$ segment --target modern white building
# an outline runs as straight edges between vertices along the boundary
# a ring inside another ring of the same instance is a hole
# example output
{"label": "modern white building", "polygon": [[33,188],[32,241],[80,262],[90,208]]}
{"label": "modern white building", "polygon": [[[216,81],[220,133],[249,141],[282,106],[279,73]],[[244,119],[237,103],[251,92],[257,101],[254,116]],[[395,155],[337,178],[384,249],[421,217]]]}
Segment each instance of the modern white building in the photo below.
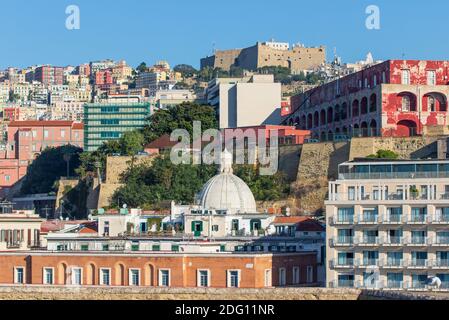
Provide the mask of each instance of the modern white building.
{"label": "modern white building", "polygon": [[339,165],[339,180],[329,183],[329,199],[325,202],[328,221],[327,230],[327,287],[346,287],[419,290],[428,290],[428,279],[438,277],[442,282],[441,289],[449,290],[449,160],[437,160],[393,161],[361,159]]}
{"label": "modern white building", "polygon": [[268,124],[280,124],[281,92],[281,83],[274,83],[274,75],[254,75],[250,77],[240,78],[218,78],[213,80],[209,83],[205,93],[208,104],[216,108],[219,116],[219,124],[221,129],[228,128],[247,127]]}

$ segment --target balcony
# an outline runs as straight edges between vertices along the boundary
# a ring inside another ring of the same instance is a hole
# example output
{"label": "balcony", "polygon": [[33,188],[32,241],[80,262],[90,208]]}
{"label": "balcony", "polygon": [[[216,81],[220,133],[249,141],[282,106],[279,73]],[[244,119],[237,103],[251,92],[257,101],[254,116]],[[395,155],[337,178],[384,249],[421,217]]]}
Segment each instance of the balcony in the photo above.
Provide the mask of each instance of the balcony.
{"label": "balcony", "polygon": [[335,282],[337,288],[354,288],[354,280],[339,280]]}
{"label": "balcony", "polygon": [[337,269],[335,268],[342,269],[350,269],[354,267],[354,259],[344,259],[342,260],[338,259],[336,260],[331,260],[330,263],[330,268],[333,269]]}
{"label": "balcony", "polygon": [[409,283],[407,283],[405,288],[408,290],[427,290],[427,286],[425,282],[419,281],[413,281]]}
{"label": "balcony", "polygon": [[433,224],[440,224],[444,225],[445,224],[449,224],[449,215],[445,214],[443,215],[442,215],[435,217],[434,218],[432,221]]}
{"label": "balcony", "polygon": [[402,259],[388,259],[386,260],[382,260],[380,263],[380,267],[388,269],[400,269],[404,267],[404,260]]}
{"label": "balcony", "polygon": [[432,267],[438,269],[449,269],[449,259],[437,259],[437,260],[432,262]]}
{"label": "balcony", "polygon": [[380,242],[380,241],[379,237],[375,236],[365,236],[361,238],[355,240],[355,244],[361,246],[378,246]]}
{"label": "balcony", "polygon": [[407,268],[411,269],[415,269],[428,268],[430,264],[428,259],[413,259],[409,261],[407,265]]}
{"label": "balcony", "polygon": [[363,259],[361,260],[356,262],[356,266],[358,267],[362,267],[363,268],[375,266],[378,267],[380,262],[379,259]]}
{"label": "balcony", "polygon": [[334,239],[329,239],[329,243],[330,247],[342,247],[353,246],[354,242],[354,238],[349,236],[347,237],[338,237]]}
{"label": "balcony", "polygon": [[400,246],[404,245],[404,238],[402,237],[386,237],[388,238],[384,239],[383,238],[382,245],[387,246],[392,246],[392,247],[396,246]]}
{"label": "balcony", "polygon": [[349,216],[347,217],[331,217],[328,219],[329,225],[333,225],[331,226],[338,225],[353,225],[354,223],[354,218],[353,216]]}
{"label": "balcony", "polygon": [[375,214],[362,214],[359,218],[358,224],[366,224],[364,225],[378,224],[379,222],[379,215]]}
{"label": "balcony", "polygon": [[403,281],[399,281],[391,280],[384,283],[382,283],[381,288],[387,290],[401,290],[405,289],[405,284]]}
{"label": "balcony", "polygon": [[442,247],[449,246],[449,238],[445,237],[436,237],[432,243],[430,244],[433,246]]}
{"label": "balcony", "polygon": [[417,215],[415,216],[411,216],[407,221],[408,224],[413,224],[417,225],[426,224],[431,222],[431,217],[430,217],[426,215]]}
{"label": "balcony", "polygon": [[388,215],[387,217],[383,218],[381,222],[384,224],[396,225],[397,224],[402,224],[406,222],[405,216],[397,214],[393,214],[395,215]]}
{"label": "balcony", "polygon": [[429,238],[422,236],[415,236],[417,237],[413,237],[406,239],[405,244],[408,246],[426,246],[430,244],[431,242]]}

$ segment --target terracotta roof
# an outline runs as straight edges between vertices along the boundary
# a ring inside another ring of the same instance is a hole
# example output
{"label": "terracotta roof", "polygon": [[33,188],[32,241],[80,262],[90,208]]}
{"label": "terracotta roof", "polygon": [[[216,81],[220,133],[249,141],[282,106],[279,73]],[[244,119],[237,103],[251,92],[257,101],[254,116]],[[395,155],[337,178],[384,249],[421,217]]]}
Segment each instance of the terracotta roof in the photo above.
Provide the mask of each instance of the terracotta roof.
{"label": "terracotta roof", "polygon": [[13,121],[9,123],[9,127],[38,127],[42,126],[49,127],[70,126],[71,126],[75,123],[72,121]]}
{"label": "terracotta roof", "polygon": [[309,217],[299,216],[293,216],[287,217],[283,216],[285,217],[276,217],[274,221],[274,224],[281,224],[296,225],[296,230],[299,231],[307,231],[305,232],[312,231],[321,232],[325,231],[325,230],[324,226],[316,220]]}
{"label": "terracotta roof", "polygon": [[79,130],[83,130],[84,128],[84,124],[82,123],[73,123],[72,129]]}
{"label": "terracotta roof", "polygon": [[84,234],[98,233],[98,229],[96,227],[92,226],[84,226],[80,229],[79,233]]}

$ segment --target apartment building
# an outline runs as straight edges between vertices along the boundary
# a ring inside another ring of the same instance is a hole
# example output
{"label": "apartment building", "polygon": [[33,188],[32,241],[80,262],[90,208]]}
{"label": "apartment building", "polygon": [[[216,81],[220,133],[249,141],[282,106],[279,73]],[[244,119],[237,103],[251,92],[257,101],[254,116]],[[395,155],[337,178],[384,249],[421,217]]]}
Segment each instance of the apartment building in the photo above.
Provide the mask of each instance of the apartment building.
{"label": "apartment building", "polygon": [[63,67],[42,66],[38,67],[34,70],[34,81],[36,81],[40,82],[45,85],[63,85],[64,79],[64,69]]}
{"label": "apartment building", "polygon": [[151,107],[150,103],[130,103],[112,102],[110,103],[102,103],[86,104],[84,107],[84,146],[86,151],[95,151],[105,142],[109,140],[118,140],[125,132],[143,128],[151,112]]}
{"label": "apartment building", "polygon": [[56,147],[69,144],[83,148],[83,124],[70,121],[13,121],[8,124],[7,135],[4,149],[0,151],[0,194],[3,195],[16,183],[26,175],[28,167],[37,156],[47,147]]}
{"label": "apartment building", "polygon": [[345,287],[421,290],[428,288],[426,284],[429,277],[438,277],[442,282],[441,290],[449,289],[449,160],[378,161],[365,159],[356,160],[339,165],[339,179],[329,183],[329,199],[325,202],[328,221],[327,230],[327,287]]}

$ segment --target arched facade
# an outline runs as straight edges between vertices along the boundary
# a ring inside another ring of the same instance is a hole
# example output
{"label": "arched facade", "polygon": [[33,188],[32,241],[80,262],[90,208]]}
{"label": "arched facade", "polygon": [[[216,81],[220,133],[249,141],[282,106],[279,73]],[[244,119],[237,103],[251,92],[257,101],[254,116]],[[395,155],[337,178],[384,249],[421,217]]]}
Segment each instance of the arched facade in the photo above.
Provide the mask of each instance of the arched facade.
{"label": "arched facade", "polygon": [[397,123],[397,126],[396,135],[402,137],[409,137],[417,135],[418,131],[417,125],[415,121],[411,120],[402,120]]}
{"label": "arched facade", "polygon": [[372,113],[377,112],[377,96],[375,93],[370,96],[369,107],[369,112]]}
{"label": "arched facade", "polygon": [[397,95],[397,103],[399,107],[398,109],[402,111],[403,112],[416,112],[417,108],[417,99],[416,95],[410,92],[402,92],[398,94]]}
{"label": "arched facade", "polygon": [[447,111],[447,99],[445,95],[441,93],[437,92],[431,92],[424,95],[423,96],[422,107],[423,111],[432,112],[443,112]]}
{"label": "arched facade", "polygon": [[368,113],[368,98],[364,97],[363,97],[361,101],[360,110],[360,114],[363,115]]}
{"label": "arched facade", "polygon": [[120,262],[118,262],[115,266],[114,270],[115,276],[115,285],[118,286],[125,286],[126,284],[126,269],[124,264]]}
{"label": "arched facade", "polygon": [[352,117],[358,117],[360,114],[360,109],[359,100],[355,99],[352,103]]}

